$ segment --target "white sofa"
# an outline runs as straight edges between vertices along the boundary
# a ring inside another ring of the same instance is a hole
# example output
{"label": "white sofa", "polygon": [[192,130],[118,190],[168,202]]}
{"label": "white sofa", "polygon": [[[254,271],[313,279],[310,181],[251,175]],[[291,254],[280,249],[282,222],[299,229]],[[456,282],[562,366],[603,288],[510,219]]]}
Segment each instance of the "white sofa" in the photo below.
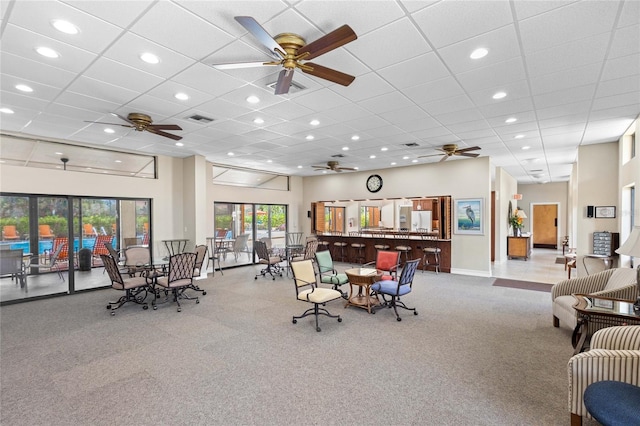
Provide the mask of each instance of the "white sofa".
{"label": "white sofa", "polygon": [[577,324],[577,320],[576,313],[573,307],[577,301],[571,294],[586,294],[635,301],[638,296],[638,290],[636,284],[636,270],[631,268],[613,268],[588,276],[560,281],[553,286],[551,292],[552,301],[553,323],[554,327],[558,327],[562,324],[574,329]]}
{"label": "white sofa", "polygon": [[584,391],[591,383],[608,380],[618,381],[640,386],[640,326],[616,326],[602,329],[595,332],[592,337],[589,351],[575,355],[568,361],[568,407],[571,414],[571,426],[581,426],[583,416],[591,418],[584,404]]}

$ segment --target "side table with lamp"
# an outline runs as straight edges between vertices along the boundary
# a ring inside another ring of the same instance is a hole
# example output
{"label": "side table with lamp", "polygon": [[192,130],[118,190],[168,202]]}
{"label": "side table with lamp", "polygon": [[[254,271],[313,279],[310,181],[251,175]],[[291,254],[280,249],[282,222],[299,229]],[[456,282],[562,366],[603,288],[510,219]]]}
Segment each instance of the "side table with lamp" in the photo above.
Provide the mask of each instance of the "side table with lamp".
{"label": "side table with lamp", "polygon": [[640,313],[640,226],[635,226],[628,238],[621,247],[614,251],[620,255],[632,256],[637,264],[636,284],[638,287],[638,295],[635,303],[634,304],[634,310],[637,314]]}

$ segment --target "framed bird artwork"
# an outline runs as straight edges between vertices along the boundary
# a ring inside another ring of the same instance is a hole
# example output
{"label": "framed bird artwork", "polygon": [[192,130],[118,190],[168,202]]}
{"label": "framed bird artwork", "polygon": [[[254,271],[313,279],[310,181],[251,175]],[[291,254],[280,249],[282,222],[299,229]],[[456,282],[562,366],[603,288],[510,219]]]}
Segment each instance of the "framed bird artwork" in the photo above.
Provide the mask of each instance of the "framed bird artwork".
{"label": "framed bird artwork", "polygon": [[456,199],[454,205],[454,210],[455,214],[454,219],[454,233],[459,234],[484,235],[484,202],[483,198],[468,198],[466,199]]}

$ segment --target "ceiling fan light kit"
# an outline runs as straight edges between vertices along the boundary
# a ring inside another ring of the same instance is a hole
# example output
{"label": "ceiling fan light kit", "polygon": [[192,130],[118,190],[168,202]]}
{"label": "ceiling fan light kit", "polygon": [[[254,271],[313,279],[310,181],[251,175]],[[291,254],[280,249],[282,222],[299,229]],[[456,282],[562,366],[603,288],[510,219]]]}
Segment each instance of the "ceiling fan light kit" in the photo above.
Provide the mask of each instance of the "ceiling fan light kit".
{"label": "ceiling fan light kit", "polygon": [[278,80],[275,86],[275,94],[287,94],[292,83],[293,75],[296,68],[307,74],[345,86],[350,85],[356,77],[310,62],[301,62],[312,59],[335,49],[357,39],[357,35],[349,26],[345,25],[308,44],[301,36],[291,33],[282,33],[272,37],[254,18],[247,16],[238,16],[234,19],[239,23],[262,44],[266,47],[275,60],[264,62],[251,62],[224,64],[214,64],[213,68],[222,69],[242,68],[257,66],[281,66],[285,68],[279,73]]}

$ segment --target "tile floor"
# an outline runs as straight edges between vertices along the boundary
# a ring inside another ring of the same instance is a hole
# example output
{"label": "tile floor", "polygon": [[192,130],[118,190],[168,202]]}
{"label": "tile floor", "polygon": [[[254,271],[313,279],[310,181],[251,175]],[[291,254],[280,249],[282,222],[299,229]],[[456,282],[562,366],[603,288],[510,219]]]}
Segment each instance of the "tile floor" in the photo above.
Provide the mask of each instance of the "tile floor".
{"label": "tile floor", "polygon": [[[492,276],[497,277],[528,281],[548,283],[554,283],[567,278],[567,273],[564,269],[564,264],[559,264],[555,263],[557,257],[562,257],[562,250],[548,249],[538,249],[534,248],[530,258],[526,261],[523,259],[513,259],[498,263],[492,263]],[[575,277],[575,269],[571,275]]]}

